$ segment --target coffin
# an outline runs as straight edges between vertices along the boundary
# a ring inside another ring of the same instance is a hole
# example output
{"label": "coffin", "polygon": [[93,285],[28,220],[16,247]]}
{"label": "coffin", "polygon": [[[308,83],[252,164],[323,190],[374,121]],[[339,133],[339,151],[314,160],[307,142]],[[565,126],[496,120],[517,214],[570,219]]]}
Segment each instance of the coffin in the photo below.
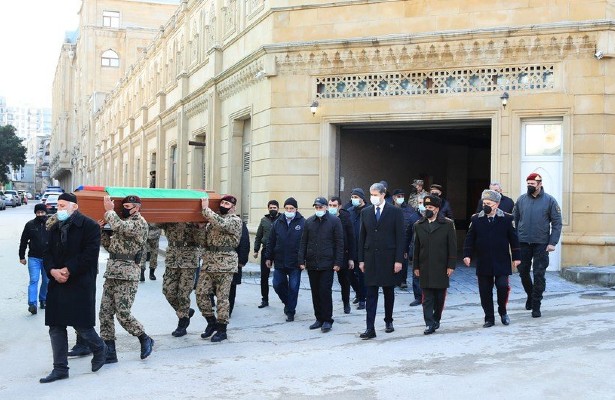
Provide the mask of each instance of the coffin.
{"label": "coffin", "polygon": [[201,210],[201,199],[205,197],[209,198],[209,207],[218,213],[221,196],[213,191],[180,189],[121,187],[81,186],[74,192],[78,200],[79,211],[97,221],[104,218],[103,196],[109,195],[114,202],[116,211],[120,216],[122,207],[121,200],[128,195],[138,195],[142,201],[141,214],[150,223],[175,222],[204,222]]}

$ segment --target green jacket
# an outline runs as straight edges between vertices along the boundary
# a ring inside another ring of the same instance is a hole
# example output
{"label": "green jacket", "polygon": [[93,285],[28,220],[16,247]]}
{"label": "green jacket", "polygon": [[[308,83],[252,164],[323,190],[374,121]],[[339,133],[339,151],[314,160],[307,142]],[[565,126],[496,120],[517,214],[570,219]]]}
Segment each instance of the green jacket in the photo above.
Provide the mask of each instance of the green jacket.
{"label": "green jacket", "polygon": [[420,288],[436,289],[449,288],[449,279],[447,273],[447,268],[454,269],[456,264],[457,252],[456,234],[453,220],[443,217],[438,217],[435,221],[431,223],[424,217],[414,225],[414,243],[413,270],[420,270]]}

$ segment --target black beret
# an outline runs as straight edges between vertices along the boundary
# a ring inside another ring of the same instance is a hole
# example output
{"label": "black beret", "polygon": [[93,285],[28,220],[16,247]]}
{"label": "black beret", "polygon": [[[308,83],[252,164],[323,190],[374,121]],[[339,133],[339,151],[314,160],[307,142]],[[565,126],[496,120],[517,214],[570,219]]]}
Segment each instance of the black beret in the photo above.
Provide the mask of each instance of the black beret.
{"label": "black beret", "polygon": [[234,196],[230,195],[224,195],[221,199],[221,201],[227,201],[235,205],[237,204],[237,200]]}

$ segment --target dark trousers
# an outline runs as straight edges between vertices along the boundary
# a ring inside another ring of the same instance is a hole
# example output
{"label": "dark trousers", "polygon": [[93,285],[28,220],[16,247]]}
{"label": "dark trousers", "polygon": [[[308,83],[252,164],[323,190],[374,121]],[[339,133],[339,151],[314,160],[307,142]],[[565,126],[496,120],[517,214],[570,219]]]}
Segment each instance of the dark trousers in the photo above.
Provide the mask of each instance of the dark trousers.
{"label": "dark trousers", "polygon": [[321,322],[328,322],[333,323],[332,314],[332,297],[333,269],[326,270],[308,270],[308,274],[312,297],[314,312],[316,319]]}
{"label": "dark trousers", "polygon": [[341,268],[337,273],[338,282],[339,282],[341,290],[341,295],[342,301],[344,305],[350,305],[350,292],[351,282],[350,277],[353,273],[353,271],[346,268]]}
{"label": "dark trousers", "polygon": [[232,282],[230,287],[229,294],[229,318],[233,312],[235,301],[237,284],[233,282]]}
{"label": "dark trousers", "polygon": [[[260,266],[260,284],[262,300],[264,302],[268,302],[269,290],[269,283],[270,269],[266,265],[266,260],[264,255],[261,255]],[[264,254],[264,248],[263,251]]]}
{"label": "dark trousers", "polygon": [[355,267],[350,274],[350,284],[353,289],[358,300],[362,302],[366,301],[366,288],[364,284],[364,274],[356,264]]}
{"label": "dark trousers", "polygon": [[[49,333],[53,356],[53,369],[59,372],[64,372],[68,371],[68,360],[67,356],[68,350],[67,326],[49,326]],[[93,327],[86,328],[80,327],[74,327],[77,335],[83,339],[88,347],[94,352],[98,351],[104,346],[104,342],[96,332]]]}
{"label": "dark trousers", "polygon": [[415,300],[422,300],[422,290],[420,286],[420,278],[413,274],[412,275],[412,283],[413,293]]}
{"label": "dark trousers", "polygon": [[447,290],[446,288],[442,289],[422,288],[423,297],[422,304],[425,324],[429,327],[440,322],[444,307]]}
{"label": "dark trousers", "polygon": [[407,283],[408,273],[408,268],[409,260],[406,258],[405,257],[402,261],[402,269],[400,272],[400,283]]}
{"label": "dark trousers", "polygon": [[[533,309],[540,309],[541,302],[546,286],[545,274],[549,263],[549,255],[546,250],[547,244],[536,244],[520,243],[521,262],[518,269],[522,284],[526,293],[531,300]],[[534,282],[530,276],[530,269],[534,270],[533,271]]]}
{"label": "dark trousers", "polygon": [[509,283],[509,278],[507,275],[501,276],[487,276],[477,275],[481,305],[485,314],[484,322],[495,322],[494,312],[493,291],[494,284],[495,284],[497,297],[498,309],[498,314],[501,316],[507,313],[506,307],[508,300],[510,290]]}
{"label": "dark trousers", "polygon": [[[366,289],[366,325],[367,329],[375,329],[375,319],[378,301],[379,286],[368,286]],[[393,312],[395,296],[393,286],[386,287],[382,287],[384,297],[385,315],[384,319],[385,323],[393,322]]]}

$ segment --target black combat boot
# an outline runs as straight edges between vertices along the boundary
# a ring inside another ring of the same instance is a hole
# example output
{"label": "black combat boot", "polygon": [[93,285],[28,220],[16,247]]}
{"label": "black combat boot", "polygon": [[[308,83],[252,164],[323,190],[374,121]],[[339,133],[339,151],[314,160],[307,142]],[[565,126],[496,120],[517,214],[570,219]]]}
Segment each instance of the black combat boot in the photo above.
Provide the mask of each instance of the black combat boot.
{"label": "black combat boot", "polygon": [[117,363],[118,361],[117,357],[115,344],[115,340],[106,340],[104,341],[107,346],[107,353],[105,362],[106,364]]}
{"label": "black combat boot", "polygon": [[98,371],[106,362],[108,349],[106,344],[101,339],[102,346],[93,352],[93,357],[91,361],[92,368],[91,368],[93,372]]}
{"label": "black combat boot", "polygon": [[220,342],[226,339],[227,339],[227,334],[226,332],[227,324],[222,324],[218,323],[217,326],[216,333],[212,336],[211,341],[214,342]]}
{"label": "black combat boot", "polygon": [[153,349],[154,344],[154,340],[147,335],[147,334],[144,333],[139,336],[138,337],[139,340],[141,345],[141,349],[140,358],[143,359],[147,358],[151,353]]}
{"label": "black combat boot", "polygon": [[140,280],[140,282],[144,282],[145,280],[145,274],[144,276],[145,269],[141,269]]}
{"label": "black combat boot", "polygon": [[155,269],[151,268],[150,267],[149,278],[151,280],[156,280],[155,271]]}
{"label": "black combat boot", "polygon": [[203,333],[201,334],[201,338],[206,339],[204,338],[209,338],[216,330],[216,318],[213,316],[209,316],[211,317],[206,317],[206,319],[208,323]]}
{"label": "black combat boot", "polygon": [[176,337],[180,337],[185,335],[187,334],[187,330],[185,329],[189,326],[190,321],[189,317],[181,317],[183,318],[179,318],[178,325],[175,331],[172,332],[172,336]]}

